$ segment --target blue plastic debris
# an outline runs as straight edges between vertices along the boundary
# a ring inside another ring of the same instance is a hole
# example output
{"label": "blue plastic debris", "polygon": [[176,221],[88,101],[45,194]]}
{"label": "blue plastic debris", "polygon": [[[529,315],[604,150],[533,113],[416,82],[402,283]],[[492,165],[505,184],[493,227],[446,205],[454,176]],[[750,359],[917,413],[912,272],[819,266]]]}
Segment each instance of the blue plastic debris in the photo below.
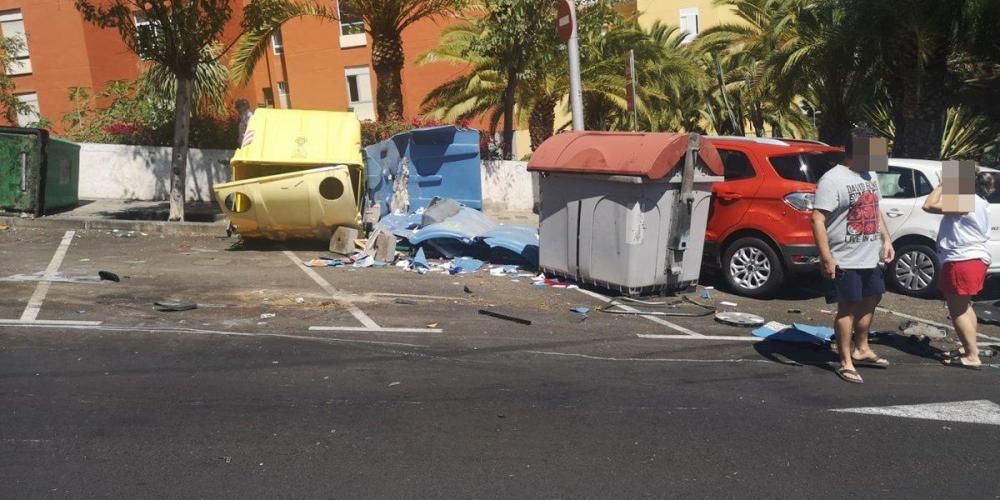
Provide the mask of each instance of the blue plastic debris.
{"label": "blue plastic debris", "polygon": [[468,257],[462,257],[457,259],[453,262],[453,266],[451,274],[473,273],[479,270],[484,264],[484,262],[480,260]]}
{"label": "blue plastic debris", "polygon": [[829,343],[834,333],[833,328],[794,323],[790,326],[775,322],[771,322],[750,332],[755,336],[774,341],[782,341],[786,342],[818,344]]}
{"label": "blue plastic debris", "polygon": [[483,234],[480,239],[492,249],[502,248],[522,257],[533,266],[537,266],[539,261],[539,237],[537,228],[523,225],[505,225]]}
{"label": "blue plastic debris", "polygon": [[387,230],[395,236],[407,239],[412,238],[414,231],[420,227],[422,218],[421,214],[413,214],[405,215],[391,214],[385,216],[379,221],[378,225]]}
{"label": "blue plastic debris", "polygon": [[432,224],[417,230],[409,240],[411,244],[417,246],[428,240],[439,239],[455,239],[467,244],[472,244],[476,237],[492,231],[498,227],[496,223],[484,214],[472,208],[464,207],[457,214],[440,223]]}
{"label": "blue plastic debris", "polygon": [[572,308],[571,311],[581,314],[585,314],[583,315],[589,314],[591,308],[583,306],[579,306],[579,307]]}
{"label": "blue plastic debris", "polygon": [[425,272],[430,270],[430,266],[428,262],[423,248],[419,248],[412,262],[413,268],[417,270],[418,272],[422,270]]}

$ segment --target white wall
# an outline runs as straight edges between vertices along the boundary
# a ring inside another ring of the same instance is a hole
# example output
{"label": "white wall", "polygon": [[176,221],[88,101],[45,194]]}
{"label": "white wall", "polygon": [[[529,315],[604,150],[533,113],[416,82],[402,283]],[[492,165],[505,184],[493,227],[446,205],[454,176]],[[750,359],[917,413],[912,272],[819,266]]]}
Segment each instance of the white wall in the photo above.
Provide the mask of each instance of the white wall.
{"label": "white wall", "polygon": [[487,161],[482,163],[482,189],[484,210],[495,212],[531,212],[534,202],[534,193],[531,174],[527,170],[527,162],[513,161]]}
{"label": "white wall", "polygon": [[[105,144],[81,143],[79,198],[87,199],[168,200],[170,186],[170,175],[171,147],[128,146]],[[228,182],[231,176],[229,163],[234,151],[191,149],[189,153],[186,186],[188,200],[213,201],[212,186],[216,183]]]}
{"label": "white wall", "polygon": [[[79,197],[85,199],[168,200],[169,194],[170,148],[81,143]],[[484,208],[495,212],[531,212],[534,201],[532,177],[527,170],[527,163],[514,161],[483,162],[481,176]],[[214,201],[212,187],[216,183],[228,182],[231,176],[229,161],[234,151],[190,149],[187,176],[187,200]]]}

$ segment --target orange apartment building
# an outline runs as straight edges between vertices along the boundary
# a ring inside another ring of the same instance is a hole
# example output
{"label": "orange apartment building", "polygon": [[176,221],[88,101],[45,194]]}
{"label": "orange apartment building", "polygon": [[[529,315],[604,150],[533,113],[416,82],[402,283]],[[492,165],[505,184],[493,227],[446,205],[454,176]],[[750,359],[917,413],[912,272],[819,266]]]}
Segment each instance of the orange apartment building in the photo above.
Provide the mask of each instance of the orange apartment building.
{"label": "orange apartment building", "polygon": [[[25,37],[25,51],[18,55],[19,65],[12,72],[18,98],[32,106],[37,114],[53,120],[57,134],[62,129],[61,118],[71,110],[67,89],[74,86],[103,89],[108,81],[137,78],[141,62],[122,42],[117,31],[99,28],[85,21],[75,9],[72,0],[0,0],[0,30],[5,36]],[[370,66],[371,42],[363,32],[363,25],[356,20],[342,18],[340,22],[303,18],[290,21],[273,37],[266,57],[257,64],[252,81],[244,88],[230,88],[232,99],[246,98],[253,106],[344,111],[354,110],[361,119],[375,119],[375,75]],[[430,89],[461,74],[465,68],[444,64],[417,67],[413,62],[418,55],[437,46],[441,28],[459,20],[435,18],[421,21],[408,28],[402,36],[407,60],[402,73],[405,115],[420,115],[420,103]],[[238,20],[234,20],[226,34],[227,42],[238,34]],[[37,120],[37,116],[18,116],[18,122],[23,125]],[[249,0],[233,0],[235,13]],[[337,0],[319,0],[333,9],[338,9]]]}

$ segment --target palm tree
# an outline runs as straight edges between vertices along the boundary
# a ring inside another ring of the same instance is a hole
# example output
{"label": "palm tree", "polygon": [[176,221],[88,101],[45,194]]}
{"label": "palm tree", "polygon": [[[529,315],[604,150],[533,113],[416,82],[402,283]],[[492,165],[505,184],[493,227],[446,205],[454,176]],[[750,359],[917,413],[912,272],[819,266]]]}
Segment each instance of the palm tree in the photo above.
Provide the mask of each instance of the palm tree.
{"label": "palm tree", "polygon": [[[376,97],[378,119],[383,120],[395,116],[404,116],[401,73],[405,58],[402,36],[403,30],[422,19],[455,12],[464,4],[464,0],[339,0],[341,13],[348,14],[363,19],[365,32],[372,38],[372,53],[371,60],[377,81]],[[288,21],[297,17],[312,16],[327,19],[337,19],[336,13],[312,2],[297,3],[291,0],[269,0],[261,3],[266,5],[266,15],[258,16],[266,21],[248,29],[238,42],[231,66],[235,80],[242,85],[248,82],[256,64],[265,53],[272,32]]]}
{"label": "palm tree", "polygon": [[[586,105],[585,120],[588,129],[630,128],[633,118],[627,113],[625,64],[628,50],[635,49],[639,87],[637,103],[641,123],[649,124],[662,107],[652,105],[664,103],[663,85],[697,75],[697,65],[675,54],[664,58],[664,48],[605,1],[581,9],[579,32],[581,49],[583,93]],[[432,90],[423,101],[424,109],[439,118],[470,118],[485,115],[493,132],[504,115],[504,97],[509,66],[506,59],[486,56],[476,50],[478,41],[491,35],[497,29],[489,17],[481,17],[464,24],[445,28],[440,46],[418,57],[418,64],[445,62],[468,67],[469,72]],[[511,115],[511,121],[522,125],[526,120],[533,150],[554,132],[557,109],[570,93],[565,47],[556,40],[546,39],[549,43],[535,49],[535,58],[524,63],[524,70],[513,91],[515,105]]]}
{"label": "palm tree", "polygon": [[[884,70],[882,77],[890,102],[892,119],[895,130],[894,154],[898,156],[935,159],[940,157],[949,109],[961,104],[963,91],[969,84],[966,78],[968,68],[977,64],[994,65],[1000,62],[1000,45],[994,33],[1000,14],[999,2],[974,0],[882,0],[875,2],[864,0],[840,0],[849,15],[845,21],[867,50],[876,57],[878,66]],[[979,107],[975,102],[971,109]]]}

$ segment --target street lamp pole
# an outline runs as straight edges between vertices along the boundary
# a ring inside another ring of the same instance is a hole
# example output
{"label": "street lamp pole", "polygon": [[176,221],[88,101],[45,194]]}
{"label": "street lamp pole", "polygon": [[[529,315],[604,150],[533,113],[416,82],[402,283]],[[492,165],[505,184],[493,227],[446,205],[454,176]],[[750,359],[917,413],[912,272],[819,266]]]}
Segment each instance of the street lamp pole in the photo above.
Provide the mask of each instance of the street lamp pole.
{"label": "street lamp pole", "polygon": [[582,84],[580,72],[579,42],[578,44],[575,0],[561,0],[559,4],[558,17],[558,32],[560,37],[568,46],[570,81],[570,100],[571,104],[573,131],[584,131]]}

